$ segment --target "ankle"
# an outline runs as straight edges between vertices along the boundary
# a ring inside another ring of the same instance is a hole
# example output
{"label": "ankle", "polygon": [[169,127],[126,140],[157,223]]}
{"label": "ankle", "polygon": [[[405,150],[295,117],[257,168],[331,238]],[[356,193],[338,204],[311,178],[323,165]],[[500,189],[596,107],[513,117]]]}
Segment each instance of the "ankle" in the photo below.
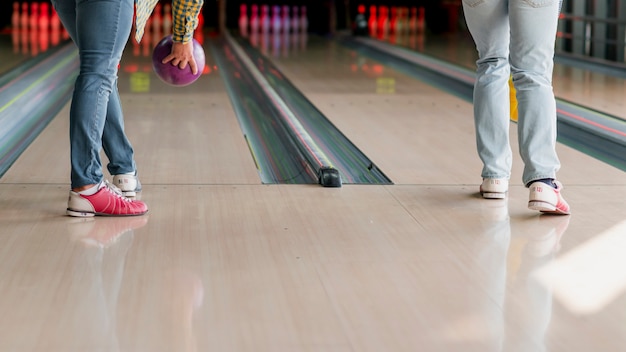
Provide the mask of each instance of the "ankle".
{"label": "ankle", "polygon": [[526,185],[527,188],[531,186],[530,185],[536,182],[541,182],[546,184],[551,187],[555,189],[557,188],[557,186],[554,181],[556,180],[552,178],[542,178],[544,179],[539,179],[531,181]]}
{"label": "ankle", "polygon": [[75,188],[72,188],[72,191],[77,193],[85,191],[98,185],[99,184],[88,184],[90,185],[86,185]]}

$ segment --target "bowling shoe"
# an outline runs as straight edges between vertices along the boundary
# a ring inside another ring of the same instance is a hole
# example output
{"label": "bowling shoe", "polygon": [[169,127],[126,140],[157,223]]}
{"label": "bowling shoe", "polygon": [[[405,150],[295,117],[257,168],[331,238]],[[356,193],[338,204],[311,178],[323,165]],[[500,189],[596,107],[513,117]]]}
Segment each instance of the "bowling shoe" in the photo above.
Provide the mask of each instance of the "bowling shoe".
{"label": "bowling shoe", "polygon": [[504,199],[508,190],[508,185],[509,183],[507,179],[499,178],[485,178],[482,183],[480,187],[480,192],[483,198],[490,199]]}
{"label": "bowling shoe", "polygon": [[113,184],[122,191],[122,194],[126,197],[135,197],[139,191],[141,193],[141,185],[135,171],[135,174],[121,174],[113,176]]}
{"label": "bowling shoe", "polygon": [[67,210],[67,215],[78,217],[109,216],[133,216],[145,214],[148,210],[147,206],[144,202],[137,200],[132,200],[124,196],[118,188],[104,180],[99,186],[100,187],[96,193],[92,195],[83,195],[73,191],[70,191]]}
{"label": "bowling shoe", "polygon": [[530,192],[529,196],[528,209],[537,210],[541,212],[551,214],[566,215],[570,214],[570,208],[568,204],[561,195],[562,185],[559,181],[553,181],[557,188],[554,188],[543,182],[538,181],[530,184],[529,188]]}

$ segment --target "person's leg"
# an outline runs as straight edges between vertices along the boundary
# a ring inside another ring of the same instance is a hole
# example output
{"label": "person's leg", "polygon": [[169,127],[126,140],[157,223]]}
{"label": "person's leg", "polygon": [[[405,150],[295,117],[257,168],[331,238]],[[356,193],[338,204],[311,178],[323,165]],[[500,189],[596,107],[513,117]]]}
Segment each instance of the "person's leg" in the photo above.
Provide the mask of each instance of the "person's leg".
{"label": "person's leg", "polygon": [[523,182],[529,189],[529,209],[558,214],[570,214],[570,207],[561,195],[562,185],[554,180],[561,165],[556,152],[557,127],[556,122],[556,104],[552,84],[554,49],[560,5],[560,0],[510,0],[511,31],[511,67],[518,100],[518,133],[520,153],[524,163]]}
{"label": "person's leg", "polygon": [[125,133],[124,126],[124,118],[117,86],[117,78],[113,85],[108,104],[106,119],[102,139],[102,143],[103,149],[109,160],[107,168],[111,175],[134,173],[136,169],[134,158],[134,152],[132,146]]}
{"label": "person's leg", "polygon": [[556,104],[552,86],[553,60],[559,10],[559,0],[510,0],[511,36],[511,67],[514,85],[517,91],[518,111],[518,133],[520,152],[524,165],[522,180],[527,187],[534,180],[555,178],[560,165],[555,148],[557,135],[556,122]]}
{"label": "person's leg", "polygon": [[503,0],[482,1],[478,0],[463,0],[463,6],[466,22],[478,50],[477,71],[473,101],[478,154],[483,163],[482,177],[486,179],[509,179],[512,160],[512,154],[509,142],[510,117],[508,80],[510,75],[509,64],[509,29],[507,1]]}
{"label": "person's leg", "polygon": [[76,81],[70,113],[71,177],[72,189],[100,183],[103,177],[99,153],[103,143],[102,139],[110,96],[115,89],[118,65],[131,30],[133,14],[133,0],[106,1],[98,0],[54,0],[53,2],[61,20],[78,47],[80,62],[80,72]]}
{"label": "person's leg", "polygon": [[125,133],[123,114],[116,80],[113,86],[113,90],[110,95],[107,111],[107,115],[102,138],[103,149],[109,160],[107,167],[109,172],[113,177],[113,184],[121,190],[124,196],[131,197],[135,197],[138,191],[141,191],[141,185],[138,179],[137,175],[133,149]]}

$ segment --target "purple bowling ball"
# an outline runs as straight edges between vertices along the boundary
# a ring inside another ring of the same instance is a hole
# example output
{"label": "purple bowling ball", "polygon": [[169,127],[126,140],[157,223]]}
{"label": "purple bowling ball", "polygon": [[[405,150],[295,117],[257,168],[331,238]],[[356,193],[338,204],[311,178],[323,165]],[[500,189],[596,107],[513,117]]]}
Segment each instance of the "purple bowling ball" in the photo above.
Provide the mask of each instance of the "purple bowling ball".
{"label": "purple bowling ball", "polygon": [[172,36],[168,35],[161,40],[155,47],[153,50],[152,63],[153,68],[157,76],[164,82],[170,85],[179,87],[188,85],[196,81],[202,74],[205,64],[205,53],[200,43],[195,39],[193,39],[193,53],[198,69],[198,73],[194,76],[189,65],[186,66],[185,69],[181,69],[177,66],[172,65],[170,61],[163,65],[162,60],[171,53],[172,43]]}

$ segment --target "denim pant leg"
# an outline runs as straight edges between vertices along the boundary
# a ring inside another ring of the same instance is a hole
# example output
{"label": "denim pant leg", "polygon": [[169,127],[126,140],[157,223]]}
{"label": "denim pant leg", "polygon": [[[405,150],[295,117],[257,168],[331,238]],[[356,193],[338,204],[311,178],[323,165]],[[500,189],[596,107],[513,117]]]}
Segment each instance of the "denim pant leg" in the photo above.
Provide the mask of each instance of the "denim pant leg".
{"label": "denim pant leg", "polygon": [[523,181],[525,185],[536,179],[555,178],[556,173],[561,166],[555,149],[557,133],[556,118],[556,104],[552,86],[554,50],[560,4],[559,0],[510,0],[511,46],[510,59],[514,85],[517,91],[518,111],[518,134],[520,153],[524,162]]}
{"label": "denim pant leg", "polygon": [[473,98],[477,148],[478,154],[483,163],[482,178],[509,178],[512,164],[512,155],[509,138],[510,120],[510,102],[508,81],[510,76],[509,55],[509,29],[507,0],[463,0],[463,6],[465,19],[478,51],[477,72]]}
{"label": "denim pant leg", "polygon": [[107,167],[110,174],[113,175],[136,172],[136,167],[134,159],[134,150],[125,133],[124,128],[124,122],[122,109],[116,80],[113,86],[113,89],[109,97],[109,101],[107,109],[107,114],[102,139],[102,143],[103,149],[109,160]]}
{"label": "denim pant leg", "polygon": [[[107,151],[117,150],[117,146],[112,146],[113,139],[107,138],[103,141],[105,122],[108,130],[110,124],[123,133],[123,125],[119,97],[110,99],[112,93],[117,97],[117,67],[131,30],[133,14],[133,0],[51,0],[62,22],[78,48],[80,61],[80,71],[76,81],[70,111],[71,182],[73,188],[100,182],[103,177],[99,153],[103,143],[107,144]],[[110,103],[114,105],[110,115],[108,112]],[[131,154],[128,159],[133,163]]]}

